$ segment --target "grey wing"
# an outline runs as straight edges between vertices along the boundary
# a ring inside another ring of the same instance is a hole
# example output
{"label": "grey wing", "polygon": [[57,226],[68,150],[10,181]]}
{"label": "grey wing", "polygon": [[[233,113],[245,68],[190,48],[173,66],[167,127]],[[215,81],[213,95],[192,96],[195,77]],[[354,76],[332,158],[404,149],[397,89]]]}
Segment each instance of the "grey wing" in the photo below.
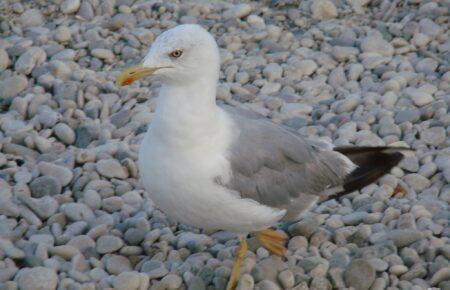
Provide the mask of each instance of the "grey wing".
{"label": "grey wing", "polygon": [[226,186],[240,193],[241,197],[255,200],[265,205],[287,210],[284,220],[290,220],[295,219],[317,201],[325,193],[327,188],[331,188],[342,184],[344,179],[354,168],[353,164],[343,155],[330,149],[321,148],[314,142],[304,138],[294,131],[286,127],[278,125],[255,113],[225,105],[222,107],[232,119],[235,126],[235,136],[229,153],[233,175],[230,182]]}

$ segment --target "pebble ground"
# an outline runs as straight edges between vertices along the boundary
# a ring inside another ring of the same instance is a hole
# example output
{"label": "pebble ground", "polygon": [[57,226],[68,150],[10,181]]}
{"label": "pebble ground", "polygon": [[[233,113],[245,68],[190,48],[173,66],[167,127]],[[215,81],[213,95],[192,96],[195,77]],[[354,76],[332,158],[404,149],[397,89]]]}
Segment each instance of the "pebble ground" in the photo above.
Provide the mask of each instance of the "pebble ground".
{"label": "pebble ground", "polygon": [[221,100],[256,111],[305,135],[328,140],[337,145],[407,145],[416,151],[378,182],[337,201],[333,200],[317,205],[303,220],[284,228],[290,237],[286,258],[272,257],[252,239],[237,290],[316,289],[450,289],[450,147],[450,71],[449,0],[347,0],[261,1],[234,3],[222,1],[45,0],[23,1],[3,0],[0,4],[0,288],[9,290],[100,289],[136,290],[141,289],[225,289],[237,241],[233,235],[225,232],[205,233],[174,222],[156,209],[139,182],[136,161],[140,141],[153,114],[159,84],[144,80],[129,87],[117,88],[113,81],[121,69],[140,60],[153,40],[163,31],[180,23],[199,23],[216,37],[221,48],[222,66],[218,95]]}

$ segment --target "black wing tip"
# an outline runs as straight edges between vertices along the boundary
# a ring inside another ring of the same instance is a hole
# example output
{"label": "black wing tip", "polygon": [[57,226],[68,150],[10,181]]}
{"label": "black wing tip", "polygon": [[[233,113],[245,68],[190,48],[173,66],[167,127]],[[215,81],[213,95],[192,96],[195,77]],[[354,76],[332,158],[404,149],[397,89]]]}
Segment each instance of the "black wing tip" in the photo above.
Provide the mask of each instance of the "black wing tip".
{"label": "black wing tip", "polygon": [[368,185],[376,181],[387,173],[401,162],[403,158],[411,154],[415,150],[403,147],[389,147],[385,146],[381,147],[358,147],[345,146],[333,149],[343,154],[355,163],[358,167],[349,174],[346,178],[343,185],[343,190],[329,197],[332,198],[338,198],[356,190],[359,190]]}

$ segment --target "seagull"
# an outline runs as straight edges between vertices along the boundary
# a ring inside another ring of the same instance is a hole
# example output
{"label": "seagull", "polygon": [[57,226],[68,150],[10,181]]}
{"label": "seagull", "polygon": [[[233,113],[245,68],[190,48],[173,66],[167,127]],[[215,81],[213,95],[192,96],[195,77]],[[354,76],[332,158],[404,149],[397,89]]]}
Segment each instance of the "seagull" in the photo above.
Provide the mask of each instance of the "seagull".
{"label": "seagull", "polygon": [[216,87],[219,79],[220,59],[218,46],[213,36],[201,26],[193,24],[183,24],[170,29],[159,35],[140,64],[126,69],[118,75],[116,82],[118,86],[128,85],[139,79],[151,75],[162,82],[155,114],[141,143],[138,158],[138,165],[142,182],[156,206],[177,221],[196,227],[209,230],[223,230],[236,233],[240,239],[227,288],[232,290],[237,283],[241,264],[247,252],[246,236],[253,233],[260,244],[274,254],[282,256],[286,251],[284,244],[287,237],[284,233],[271,229],[281,221],[295,221],[318,202],[332,198],[336,198],[372,183],[388,172],[402,160],[407,149],[396,147],[337,147],[304,137],[289,127],[277,124],[254,112],[224,104],[216,104]]}

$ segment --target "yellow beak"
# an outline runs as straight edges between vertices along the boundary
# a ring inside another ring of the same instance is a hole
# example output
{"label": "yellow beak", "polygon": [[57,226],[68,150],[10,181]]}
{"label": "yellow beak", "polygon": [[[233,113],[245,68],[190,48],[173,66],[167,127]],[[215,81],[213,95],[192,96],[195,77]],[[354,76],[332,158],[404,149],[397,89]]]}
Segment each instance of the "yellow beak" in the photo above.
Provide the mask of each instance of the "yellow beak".
{"label": "yellow beak", "polygon": [[119,75],[116,80],[116,85],[118,86],[122,86],[129,85],[135,81],[152,74],[157,70],[160,68],[154,68],[144,67],[140,64],[126,69],[122,72]]}

